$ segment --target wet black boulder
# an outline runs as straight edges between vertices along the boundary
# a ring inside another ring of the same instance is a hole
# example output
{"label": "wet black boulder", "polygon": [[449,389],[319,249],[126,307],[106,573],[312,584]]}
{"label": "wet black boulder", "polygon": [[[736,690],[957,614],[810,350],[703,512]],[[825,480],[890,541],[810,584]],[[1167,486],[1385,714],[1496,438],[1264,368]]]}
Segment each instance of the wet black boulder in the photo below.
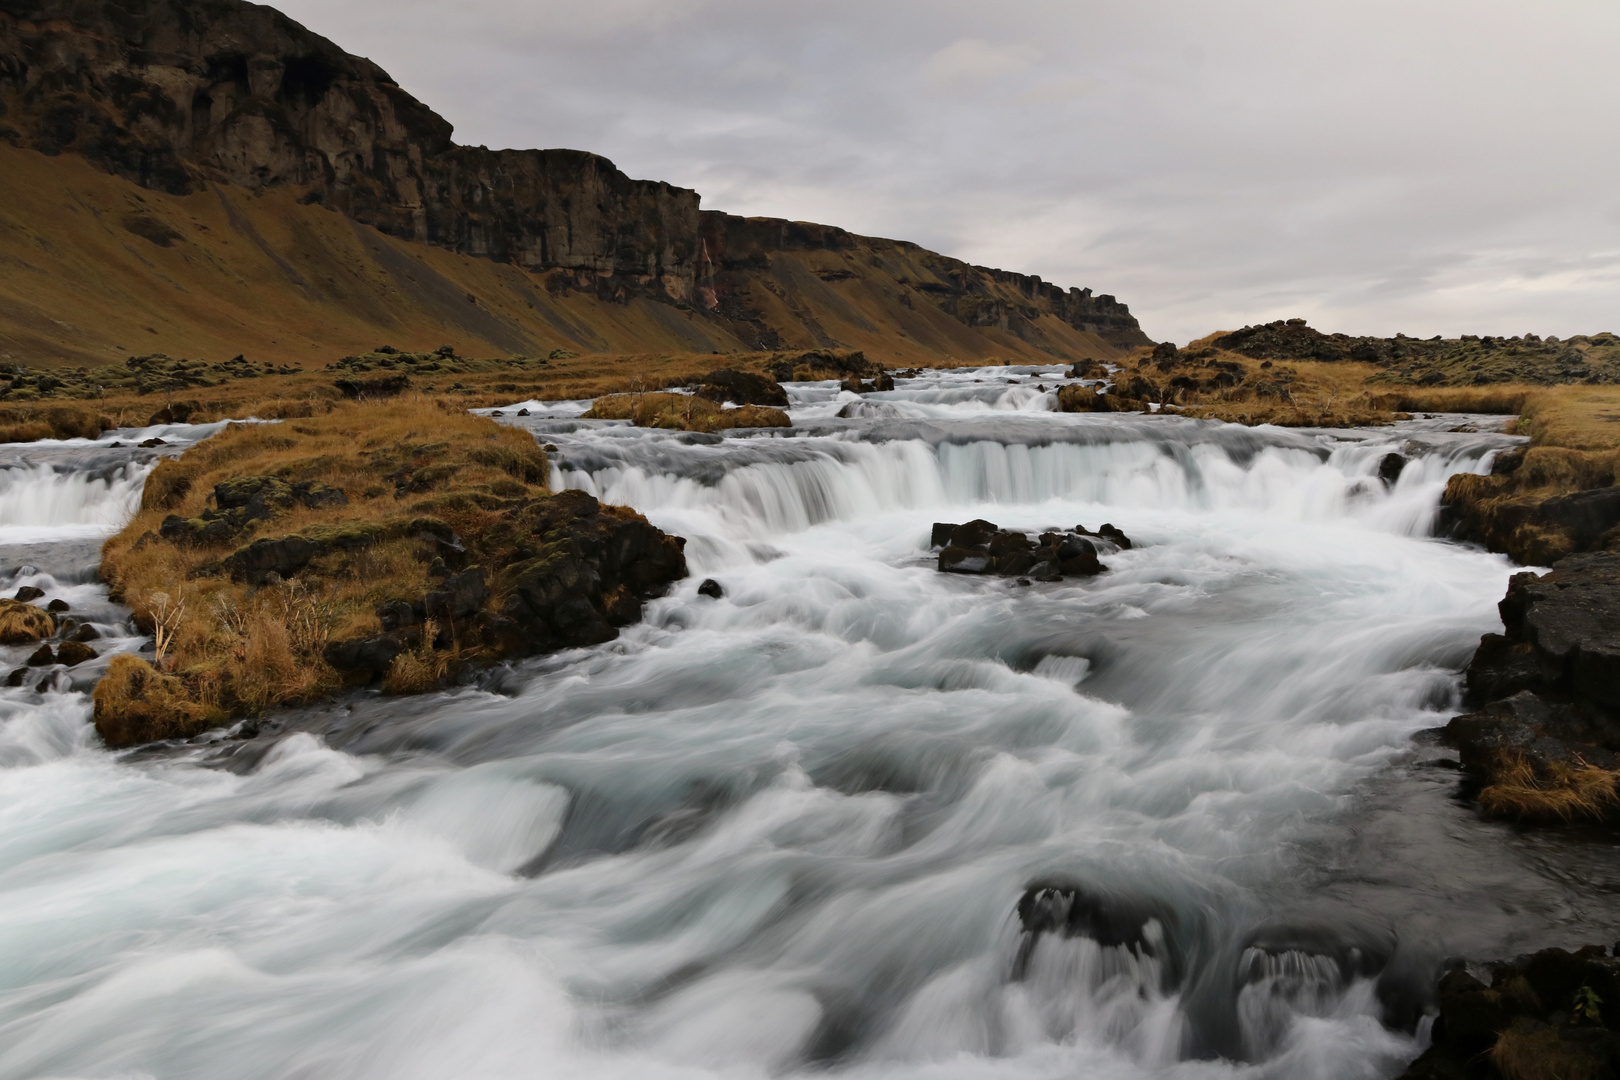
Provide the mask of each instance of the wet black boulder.
{"label": "wet black boulder", "polygon": [[984,574],[1052,581],[1068,576],[1092,576],[1107,569],[1099,560],[1100,548],[1112,551],[1131,547],[1125,534],[1110,524],[1095,534],[1081,526],[1066,531],[1050,530],[1040,533],[1033,539],[1024,532],[1000,529],[990,521],[979,519],[965,523],[934,523],[930,539],[931,546],[940,549],[936,569],[945,573]]}
{"label": "wet black boulder", "polygon": [[762,375],[728,369],[717,369],[706,374],[694,391],[699,396],[717,402],[730,401],[740,405],[757,405],[784,408],[790,404],[787,392],[774,380]]}

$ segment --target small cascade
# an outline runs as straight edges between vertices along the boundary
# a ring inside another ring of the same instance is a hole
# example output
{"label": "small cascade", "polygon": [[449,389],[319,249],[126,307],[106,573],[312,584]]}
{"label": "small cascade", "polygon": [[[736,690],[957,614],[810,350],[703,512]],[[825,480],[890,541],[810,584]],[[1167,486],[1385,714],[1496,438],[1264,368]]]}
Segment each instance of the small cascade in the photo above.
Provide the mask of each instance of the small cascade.
{"label": "small cascade", "polygon": [[1058,1043],[1084,1041],[1116,1047],[1144,1065],[1166,1065],[1182,1058],[1187,1026],[1163,951],[1163,930],[1155,920],[1144,925],[1145,944],[1105,944],[1086,936],[1039,935],[1025,954],[1019,990],[1043,1039]]}
{"label": "small cascade", "polygon": [[155,461],[130,462],[92,471],[69,464],[43,462],[0,468],[0,543],[64,537],[89,537],[112,534],[138,510],[142,486]]}
{"label": "small cascade", "polygon": [[1346,1001],[1352,986],[1335,958],[1293,949],[1275,953],[1252,947],[1244,952],[1240,965],[1243,983],[1237,999],[1238,1025],[1245,1055],[1250,1060],[1265,1060],[1281,1043],[1298,1017],[1328,1018],[1350,1007],[1352,1011],[1366,1012],[1368,1005],[1376,1006],[1369,984],[1363,984],[1357,1002]]}

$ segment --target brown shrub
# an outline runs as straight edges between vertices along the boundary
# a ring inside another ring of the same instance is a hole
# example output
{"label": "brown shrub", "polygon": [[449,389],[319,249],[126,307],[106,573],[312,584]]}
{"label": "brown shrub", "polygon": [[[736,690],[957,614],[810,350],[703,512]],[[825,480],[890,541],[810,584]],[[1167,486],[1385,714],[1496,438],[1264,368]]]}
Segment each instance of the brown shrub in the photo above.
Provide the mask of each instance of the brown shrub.
{"label": "brown shrub", "polygon": [[421,641],[417,648],[402,653],[393,660],[384,678],[383,687],[388,694],[405,695],[427,692],[438,687],[448,671],[451,658],[434,650],[433,643],[439,629],[434,619],[427,619],[422,629]]}
{"label": "brown shrub", "polygon": [[51,636],[55,631],[55,623],[52,616],[37,606],[8,598],[0,599],[0,644],[14,645],[34,642]]}
{"label": "brown shrub", "polygon": [[201,700],[189,691],[181,679],[160,673],[144,660],[128,654],[120,654],[112,659],[106,674],[97,684],[93,693],[95,727],[108,745],[116,748],[165,739],[187,738],[222,722],[226,717],[223,711]]}

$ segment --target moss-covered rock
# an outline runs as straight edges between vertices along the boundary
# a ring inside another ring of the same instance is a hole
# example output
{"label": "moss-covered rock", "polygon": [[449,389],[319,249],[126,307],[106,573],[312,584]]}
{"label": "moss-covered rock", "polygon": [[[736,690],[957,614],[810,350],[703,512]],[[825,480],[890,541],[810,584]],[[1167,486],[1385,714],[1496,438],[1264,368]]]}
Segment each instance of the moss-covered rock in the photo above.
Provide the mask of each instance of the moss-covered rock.
{"label": "moss-covered rock", "polygon": [[120,654],[112,659],[106,675],[98,682],[93,692],[94,720],[97,731],[109,747],[120,748],[148,742],[189,737],[223,722],[227,715],[217,707],[196,699],[181,679],[159,672],[144,660],[128,654]]}
{"label": "moss-covered rock", "polygon": [[0,644],[15,645],[38,641],[51,636],[55,633],[55,622],[51,615],[34,605],[7,598],[0,600]]}

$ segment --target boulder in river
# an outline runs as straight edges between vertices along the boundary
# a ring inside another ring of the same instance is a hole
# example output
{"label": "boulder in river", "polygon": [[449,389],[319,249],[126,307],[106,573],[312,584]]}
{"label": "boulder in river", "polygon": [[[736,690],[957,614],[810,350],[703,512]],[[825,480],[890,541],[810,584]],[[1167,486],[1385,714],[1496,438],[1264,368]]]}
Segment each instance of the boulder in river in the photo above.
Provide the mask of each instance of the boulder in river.
{"label": "boulder in river", "polygon": [[718,403],[730,401],[740,405],[755,405],[785,408],[789,405],[788,395],[778,382],[763,375],[729,369],[717,369],[704,376],[694,391],[696,395]]}
{"label": "boulder in river", "polygon": [[55,633],[55,623],[51,615],[34,605],[8,598],[0,598],[0,644],[15,645],[38,641]]}
{"label": "boulder in river", "polygon": [[22,586],[16,592],[14,599],[24,602],[30,602],[44,596],[46,591],[34,586]]}
{"label": "boulder in river", "polygon": [[1099,554],[1132,547],[1124,533],[1110,524],[1094,533],[1080,525],[1068,530],[1046,530],[1033,537],[1017,530],[1005,530],[982,518],[960,524],[935,522],[931,535],[931,546],[940,549],[936,568],[945,573],[988,574],[1017,578],[1023,576],[1045,581],[1059,581],[1065,576],[1094,576],[1108,568],[1100,562]]}
{"label": "boulder in river", "polygon": [[71,667],[95,658],[99,655],[89,646],[80,642],[69,640],[59,644],[56,649],[56,662]]}

